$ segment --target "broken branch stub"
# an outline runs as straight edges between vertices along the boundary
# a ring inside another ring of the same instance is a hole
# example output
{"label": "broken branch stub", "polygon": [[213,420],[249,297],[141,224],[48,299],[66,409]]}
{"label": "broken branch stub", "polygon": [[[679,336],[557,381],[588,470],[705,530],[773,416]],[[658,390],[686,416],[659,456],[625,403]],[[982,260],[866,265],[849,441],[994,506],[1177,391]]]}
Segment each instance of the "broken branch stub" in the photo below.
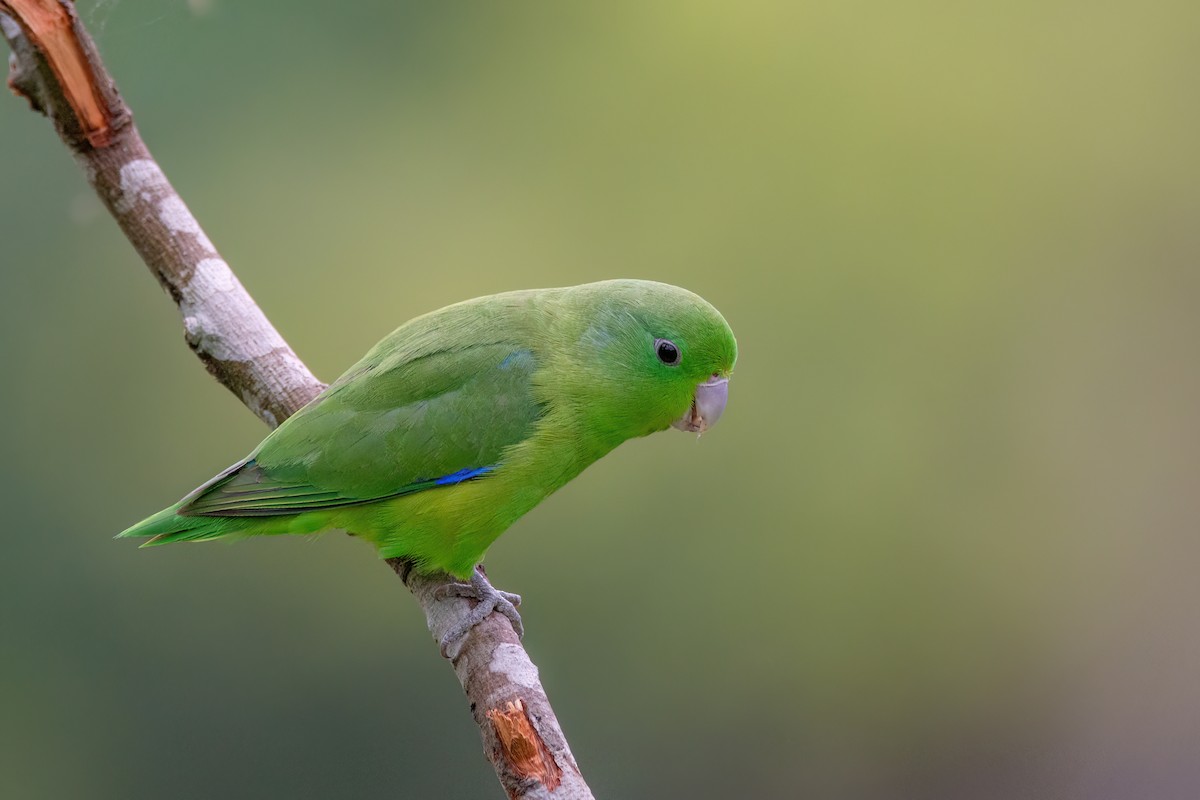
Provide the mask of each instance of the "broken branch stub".
{"label": "broken branch stub", "polygon": [[[79,21],[72,4],[61,0],[0,0],[0,11],[15,23],[28,41],[32,55],[40,56],[34,69],[18,52],[11,65],[9,86],[16,92],[28,98],[35,109],[52,117],[62,136],[77,148],[85,143],[93,147],[108,147],[116,131],[128,124],[129,116],[111,81],[99,78],[104,71],[93,43]],[[46,93],[58,94],[64,102],[58,103],[46,97]],[[6,29],[5,35],[11,42],[14,37]]]}

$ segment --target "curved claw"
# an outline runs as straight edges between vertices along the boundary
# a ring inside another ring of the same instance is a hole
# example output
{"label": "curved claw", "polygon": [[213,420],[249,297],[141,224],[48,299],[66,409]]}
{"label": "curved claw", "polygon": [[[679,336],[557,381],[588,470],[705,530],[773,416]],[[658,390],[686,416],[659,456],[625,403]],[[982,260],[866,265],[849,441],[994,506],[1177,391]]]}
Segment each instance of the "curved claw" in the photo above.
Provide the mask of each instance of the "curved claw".
{"label": "curved claw", "polygon": [[516,607],[522,601],[519,595],[494,589],[480,568],[475,569],[469,583],[453,583],[444,585],[438,588],[435,593],[439,598],[452,597],[460,597],[478,601],[467,617],[445,634],[440,641],[440,648],[443,656],[447,657],[451,645],[462,638],[473,628],[494,612],[499,612],[509,619],[518,637],[523,637],[523,624]]}

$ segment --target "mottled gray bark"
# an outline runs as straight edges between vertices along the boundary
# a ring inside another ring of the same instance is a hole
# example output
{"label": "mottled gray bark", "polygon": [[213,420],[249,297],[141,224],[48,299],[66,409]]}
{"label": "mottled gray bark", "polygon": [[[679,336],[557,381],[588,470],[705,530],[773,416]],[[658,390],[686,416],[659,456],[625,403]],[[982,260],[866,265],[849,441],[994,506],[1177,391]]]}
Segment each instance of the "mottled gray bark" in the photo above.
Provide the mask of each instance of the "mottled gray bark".
{"label": "mottled gray bark", "polygon": [[[143,144],[129,112],[70,3],[63,0],[0,0],[0,29],[11,48],[9,85],[37,111],[48,116],[96,191],[143,260],[180,309],[187,342],[208,370],[269,426],[275,427],[324,388],[284,341],[234,275]],[[483,738],[484,748],[509,798],[580,800],[593,797],[581,776],[530,659],[506,618],[493,613],[449,649],[448,656],[462,685]],[[390,563],[421,605],[434,638],[439,641],[468,615],[473,602],[438,592],[450,579],[413,573],[407,564],[393,559]]]}

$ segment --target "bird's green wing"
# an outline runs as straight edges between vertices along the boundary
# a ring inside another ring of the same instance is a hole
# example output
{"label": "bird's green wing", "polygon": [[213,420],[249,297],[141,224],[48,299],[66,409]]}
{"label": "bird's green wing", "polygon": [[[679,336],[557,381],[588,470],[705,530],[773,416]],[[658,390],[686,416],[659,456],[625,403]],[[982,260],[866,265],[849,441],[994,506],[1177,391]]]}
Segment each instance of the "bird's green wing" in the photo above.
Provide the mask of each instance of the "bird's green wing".
{"label": "bird's green wing", "polygon": [[482,477],[499,465],[507,448],[526,439],[543,409],[533,397],[532,376],[537,364],[531,352],[506,342],[430,352],[411,358],[369,357],[270,435],[248,459],[224,472],[186,498],[179,514],[211,516],[266,516],[292,514],[373,501]]}

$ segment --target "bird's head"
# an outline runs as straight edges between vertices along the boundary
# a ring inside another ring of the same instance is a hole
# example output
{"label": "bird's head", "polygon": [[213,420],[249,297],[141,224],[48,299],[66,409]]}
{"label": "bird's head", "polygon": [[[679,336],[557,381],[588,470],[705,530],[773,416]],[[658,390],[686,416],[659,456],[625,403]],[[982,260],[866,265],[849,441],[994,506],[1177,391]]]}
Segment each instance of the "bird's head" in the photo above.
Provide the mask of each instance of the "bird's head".
{"label": "bird's head", "polygon": [[668,284],[636,280],[615,280],[572,288],[570,305],[578,311],[578,335],[572,338],[570,358],[581,367],[582,383],[576,385],[584,412],[593,424],[619,440],[645,435],[672,427],[701,434],[715,424],[723,412],[728,398],[728,384],[737,356],[737,344],[729,325],[715,308],[696,294]]}

